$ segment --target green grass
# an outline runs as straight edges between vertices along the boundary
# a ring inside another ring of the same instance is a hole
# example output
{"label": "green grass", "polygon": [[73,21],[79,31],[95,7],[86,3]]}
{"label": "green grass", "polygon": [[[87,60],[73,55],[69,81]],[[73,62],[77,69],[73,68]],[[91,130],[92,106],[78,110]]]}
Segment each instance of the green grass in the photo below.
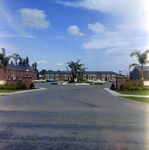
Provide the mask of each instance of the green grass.
{"label": "green grass", "polygon": [[146,103],[149,103],[149,97],[129,97],[119,96],[123,98],[132,100]]}
{"label": "green grass", "polygon": [[24,91],[22,90],[4,90],[0,89],[0,93],[8,93],[13,92]]}
{"label": "green grass", "polygon": [[134,95],[149,95],[149,90],[136,91],[132,92],[134,91],[119,91],[117,90],[115,91],[121,94],[125,94]]}

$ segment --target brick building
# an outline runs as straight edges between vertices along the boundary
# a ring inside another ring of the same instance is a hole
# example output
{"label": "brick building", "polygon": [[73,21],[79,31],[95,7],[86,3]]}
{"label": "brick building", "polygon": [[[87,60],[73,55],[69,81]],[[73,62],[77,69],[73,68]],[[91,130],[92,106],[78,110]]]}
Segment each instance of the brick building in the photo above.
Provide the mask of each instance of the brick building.
{"label": "brick building", "polygon": [[[130,73],[130,79],[141,79],[142,75],[141,68],[140,66],[135,66],[134,68]],[[149,66],[145,66],[144,65],[143,70],[144,79],[147,80],[149,79]]]}
{"label": "brick building", "polygon": [[[105,80],[109,80],[113,79],[113,80],[117,78],[115,77],[119,75],[118,74],[114,72],[110,71],[85,71],[81,76],[81,77],[83,80],[90,79],[99,79],[105,81]],[[69,73],[65,71],[49,71],[45,73],[44,72],[44,77],[45,79],[49,79],[62,80],[62,81],[66,79],[71,79],[71,75],[67,74]]]}
{"label": "brick building", "polygon": [[32,78],[32,80],[36,80],[37,78],[37,72],[33,70],[30,66],[21,66],[8,64],[5,69],[1,64],[0,67],[0,81],[7,80],[13,80],[11,79],[16,80],[22,80],[22,76],[23,77],[27,76]]}

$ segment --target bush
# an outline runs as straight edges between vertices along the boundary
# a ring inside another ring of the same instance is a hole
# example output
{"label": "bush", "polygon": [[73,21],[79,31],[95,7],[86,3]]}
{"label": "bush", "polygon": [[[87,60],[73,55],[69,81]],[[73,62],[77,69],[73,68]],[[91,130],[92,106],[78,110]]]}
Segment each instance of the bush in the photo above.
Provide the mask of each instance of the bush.
{"label": "bush", "polygon": [[9,89],[9,85],[7,80],[4,85],[4,89],[7,90]]}
{"label": "bush", "polygon": [[26,89],[26,86],[24,82],[22,85],[22,89]]}
{"label": "bush", "polygon": [[22,87],[21,81],[17,81],[16,89],[21,89]]}
{"label": "bush", "polygon": [[125,90],[129,90],[129,89],[131,85],[131,83],[130,82],[126,82],[125,85]]}
{"label": "bush", "polygon": [[0,89],[4,89],[4,87],[2,86],[0,86]]}
{"label": "bush", "polygon": [[114,83],[112,83],[110,88],[111,90],[115,90],[116,88]]}
{"label": "bush", "polygon": [[11,83],[10,89],[13,90],[17,89],[16,88],[16,85],[13,83]]}
{"label": "bush", "polygon": [[143,80],[139,80],[139,87],[144,88],[144,85]]}
{"label": "bush", "polygon": [[132,85],[136,90],[137,88],[136,82],[133,82]]}
{"label": "bush", "polygon": [[123,84],[120,85],[120,90],[124,90],[125,88]]}
{"label": "bush", "polygon": [[30,85],[30,89],[34,89],[35,87],[33,81]]}
{"label": "bush", "polygon": [[130,85],[129,90],[130,90],[134,91],[136,88],[137,87],[131,86]]}
{"label": "bush", "polygon": [[149,90],[149,88],[143,88],[143,90]]}
{"label": "bush", "polygon": [[138,90],[141,91],[142,89],[142,87],[138,87]]}

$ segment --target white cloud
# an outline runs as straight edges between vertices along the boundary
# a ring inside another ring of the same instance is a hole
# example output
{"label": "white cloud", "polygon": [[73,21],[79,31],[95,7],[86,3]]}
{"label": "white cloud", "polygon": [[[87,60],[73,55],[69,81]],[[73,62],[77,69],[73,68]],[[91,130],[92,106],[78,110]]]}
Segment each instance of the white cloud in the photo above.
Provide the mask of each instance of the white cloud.
{"label": "white cloud", "polygon": [[99,23],[94,23],[96,24],[90,24],[88,25],[88,29],[90,29],[95,33],[100,33],[105,32],[106,28],[105,26]]}
{"label": "white cloud", "polygon": [[18,37],[31,38],[36,38],[36,37],[24,34],[18,34],[20,35],[14,34],[10,34],[9,31],[4,31],[0,33],[0,37],[16,37],[14,38]]}
{"label": "white cloud", "polygon": [[79,0],[74,2],[62,1],[60,0],[56,2],[59,4],[72,7],[77,7],[84,8],[90,10],[94,10],[99,11],[105,14],[112,16],[112,18],[116,17],[116,20],[123,20],[127,25],[128,26],[132,26],[132,27],[137,29],[140,28],[149,31],[149,1],[147,0],[142,0],[138,1],[134,0],[108,0],[110,1],[104,0]]}
{"label": "white cloud", "polygon": [[37,61],[37,64],[48,64],[49,62],[43,60],[41,61]]}
{"label": "white cloud", "polygon": [[63,66],[63,64],[62,63],[58,63],[55,65],[59,66]]}
{"label": "white cloud", "polygon": [[51,25],[50,24],[49,22],[51,21],[46,20],[46,15],[44,11],[35,9],[23,8],[18,11],[18,12],[20,16],[21,21],[24,26],[27,26],[39,29],[46,28],[47,28]]}
{"label": "white cloud", "polygon": [[73,26],[69,26],[67,30],[68,33],[72,35],[83,36],[84,36],[84,34],[80,32],[78,27],[74,25]]}

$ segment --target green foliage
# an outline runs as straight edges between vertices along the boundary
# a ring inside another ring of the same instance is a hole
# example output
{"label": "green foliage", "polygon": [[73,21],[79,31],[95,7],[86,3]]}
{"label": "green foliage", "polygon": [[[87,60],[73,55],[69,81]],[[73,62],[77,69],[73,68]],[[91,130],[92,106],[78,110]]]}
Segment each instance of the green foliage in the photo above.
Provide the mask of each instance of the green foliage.
{"label": "green foliage", "polygon": [[16,88],[17,89],[21,89],[22,87],[21,81],[17,81]]}
{"label": "green foliage", "polygon": [[30,89],[34,89],[35,87],[33,81],[30,85]]}
{"label": "green foliage", "polygon": [[125,90],[129,90],[129,89],[131,85],[131,83],[130,82],[126,82],[125,85]]}
{"label": "green foliage", "polygon": [[136,88],[140,91],[142,90],[142,87],[140,87]]}
{"label": "green foliage", "polygon": [[144,85],[143,80],[139,80],[139,87],[145,88],[144,87]]}
{"label": "green foliage", "polygon": [[0,89],[4,89],[4,87],[2,86],[0,86]]}
{"label": "green foliage", "polygon": [[16,89],[16,85],[13,83],[11,83],[10,88],[11,90],[15,90]]}
{"label": "green foliage", "polygon": [[9,89],[9,85],[7,80],[4,85],[4,89],[7,90]]}
{"label": "green foliage", "polygon": [[22,89],[26,89],[26,84],[24,82],[22,85]]}
{"label": "green foliage", "polygon": [[136,88],[134,89],[137,89],[137,86],[135,81],[134,83],[133,81],[132,86]]}
{"label": "green foliage", "polygon": [[145,88],[147,87],[143,88],[143,90],[149,90],[149,88]]}
{"label": "green foliage", "polygon": [[120,85],[120,90],[124,90],[125,88],[123,84]]}
{"label": "green foliage", "polygon": [[130,90],[134,91],[136,88],[137,87],[131,86],[130,85],[129,90]]}
{"label": "green foliage", "polygon": [[111,90],[115,90],[116,88],[114,83],[112,83],[110,88]]}

